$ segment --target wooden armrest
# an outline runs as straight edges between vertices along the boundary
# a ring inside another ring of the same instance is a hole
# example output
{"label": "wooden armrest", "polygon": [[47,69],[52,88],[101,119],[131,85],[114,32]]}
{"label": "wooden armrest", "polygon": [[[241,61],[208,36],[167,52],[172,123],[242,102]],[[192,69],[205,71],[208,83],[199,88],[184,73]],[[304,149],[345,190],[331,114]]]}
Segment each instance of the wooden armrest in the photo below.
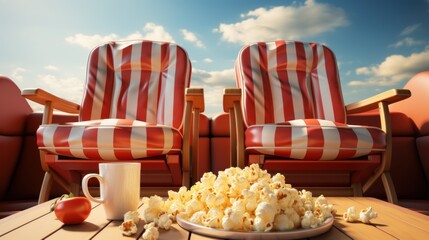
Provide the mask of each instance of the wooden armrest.
{"label": "wooden armrest", "polygon": [[223,102],[223,106],[224,112],[229,112],[229,110],[234,108],[234,102],[240,102],[241,100],[241,89],[239,88],[226,88],[224,89]]}
{"label": "wooden armrest", "polygon": [[346,112],[349,114],[364,112],[378,108],[378,103],[383,102],[390,104],[400,101],[407,98],[411,96],[411,94],[410,90],[406,89],[392,89],[376,95],[372,97],[353,103],[346,105]]}
{"label": "wooden armrest", "polygon": [[52,94],[41,89],[24,89],[22,92],[22,96],[23,96],[28,99],[40,104],[45,105],[49,102],[51,103],[53,108],[57,109],[64,112],[78,114],[80,110],[80,105],[60,98]]}
{"label": "wooden armrest", "polygon": [[186,94],[186,101],[190,101],[193,103],[192,106],[195,109],[199,109],[200,112],[204,112],[204,105],[205,107],[204,100],[204,92],[202,88],[187,88],[186,91],[185,96]]}

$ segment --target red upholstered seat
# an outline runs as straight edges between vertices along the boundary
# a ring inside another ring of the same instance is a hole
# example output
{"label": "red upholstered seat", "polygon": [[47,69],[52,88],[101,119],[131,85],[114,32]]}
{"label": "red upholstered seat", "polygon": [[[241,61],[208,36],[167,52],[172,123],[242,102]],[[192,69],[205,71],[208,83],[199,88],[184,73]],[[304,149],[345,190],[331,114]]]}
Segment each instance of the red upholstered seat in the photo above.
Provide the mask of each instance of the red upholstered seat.
{"label": "red upholstered seat", "polygon": [[177,154],[181,152],[182,144],[182,136],[179,130],[165,125],[149,124],[138,120],[122,119],[104,119],[100,120],[85,121],[61,125],[56,124],[42,125],[37,132],[39,149],[45,150],[55,154],[71,157],[86,159],[123,160],[136,159],[169,154]]}
{"label": "red upholstered seat", "polygon": [[[345,106],[335,56],[329,48],[321,44],[295,41],[276,41],[272,42],[261,42],[245,45],[239,53],[235,66],[237,89],[225,89],[224,102],[224,110],[230,113],[232,165],[242,166],[257,162],[270,171],[287,173],[297,170],[320,174],[325,171],[326,176],[343,170],[349,174],[350,184],[355,195],[360,195],[363,191],[367,190],[378,177],[384,178],[386,192],[390,201],[397,202],[394,187],[389,175],[391,148],[390,119],[388,115],[388,104],[409,97],[411,92],[403,89],[392,90],[366,100]],[[347,114],[366,111],[379,107],[383,128],[353,125],[347,124]]]}
{"label": "red upholstered seat", "polygon": [[333,122],[328,120],[312,119],[303,119],[301,120],[292,120],[285,123],[252,125],[245,131],[245,144],[246,150],[250,153],[257,153],[296,159],[319,160],[326,160],[356,158],[367,155],[385,151],[386,141],[386,134],[379,128],[345,124]]}
{"label": "red upholstered seat", "polygon": [[[156,182],[158,178],[161,185],[168,183],[173,186],[190,186],[192,168],[197,170],[199,113],[204,110],[204,105],[202,89],[189,89],[191,74],[191,62],[185,50],[174,43],[139,40],[110,42],[97,47],[89,55],[86,84],[81,106],[60,99],[40,89],[23,91],[24,96],[39,103],[46,105],[44,121],[37,132],[37,142],[42,154],[42,166],[46,173],[39,201],[46,200],[53,177],[66,187],[71,182],[70,191],[78,193],[82,172],[91,171],[97,163],[105,161],[141,161],[143,172],[151,174],[150,182]],[[50,122],[53,109],[79,114],[79,122],[58,125]],[[195,159],[191,168],[191,156]]]}

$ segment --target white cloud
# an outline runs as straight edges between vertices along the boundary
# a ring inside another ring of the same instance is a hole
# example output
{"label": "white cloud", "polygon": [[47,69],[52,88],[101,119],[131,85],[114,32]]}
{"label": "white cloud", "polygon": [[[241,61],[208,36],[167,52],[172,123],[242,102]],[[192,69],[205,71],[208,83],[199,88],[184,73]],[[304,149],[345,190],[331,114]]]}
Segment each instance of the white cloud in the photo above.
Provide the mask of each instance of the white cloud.
{"label": "white cloud", "polygon": [[367,75],[371,73],[370,69],[367,67],[360,67],[362,68],[357,68],[355,72],[356,72],[357,75]]}
{"label": "white cloud", "polygon": [[195,33],[189,31],[185,29],[182,29],[180,30],[182,34],[183,35],[185,40],[195,44],[198,48],[205,48],[205,47],[201,40],[199,40]]}
{"label": "white cloud", "polygon": [[[35,75],[30,73],[25,76],[25,81],[21,84],[20,89],[31,88],[39,88],[44,90],[58,97],[75,103],[80,104],[83,96],[83,92],[84,82],[82,79],[75,77],[64,77],[56,75],[50,74],[39,74]],[[30,105],[34,111],[43,111],[44,106],[33,102],[32,101],[28,101]],[[28,81],[29,78],[35,81]]]}
{"label": "white cloud", "polygon": [[163,26],[150,22],[143,27],[143,33],[137,31],[128,35],[129,36],[121,37],[114,33],[109,34],[104,36],[97,34],[91,35],[87,35],[80,33],[78,33],[72,36],[66,37],[66,41],[72,44],[76,44],[88,49],[91,49],[99,45],[111,41],[122,40],[131,39],[129,40],[138,39],[145,39],[150,40],[161,41],[174,42],[173,37],[165,30]]}
{"label": "white cloud", "polygon": [[303,5],[293,6],[279,6],[269,9],[263,8],[259,8],[242,15],[243,21],[230,24],[221,23],[220,26],[212,31],[222,33],[222,40],[235,43],[246,43],[258,41],[265,41],[283,39],[297,39],[307,37],[315,36],[322,33],[332,31],[339,27],[347,25],[348,21],[344,10],[327,4],[318,3],[314,0],[306,0]]}
{"label": "white cloud", "polygon": [[155,24],[150,22],[145,25],[143,29],[144,33],[145,33],[141,38],[145,39],[158,41],[175,42],[172,36],[165,30],[163,26]]}
{"label": "white cloud", "polygon": [[220,71],[208,71],[194,68],[192,72],[192,79],[193,83],[211,85],[228,86],[233,87],[231,86],[235,86],[235,71],[233,68]]}
{"label": "white cloud", "polygon": [[429,68],[429,49],[427,49],[422,52],[412,54],[408,56],[400,55],[393,55],[386,57],[384,61],[376,66],[368,67],[356,68],[356,75],[364,75],[368,76],[367,80],[356,80],[349,82],[348,86],[391,86],[397,84],[401,82],[409,79],[416,74],[423,71],[427,71]]}
{"label": "white cloud", "polygon": [[119,40],[119,36],[115,34],[105,35],[107,36],[102,36],[98,34],[92,35],[85,35],[81,33],[78,33],[74,35],[68,37],[67,36],[65,40],[70,43],[73,44],[79,45],[85,48],[90,49],[94,48],[94,47],[106,42],[115,40]]}
{"label": "white cloud", "polygon": [[191,87],[204,88],[205,107],[205,114],[210,117],[213,117],[218,114],[223,112],[223,106],[222,97],[224,88],[235,87],[235,73],[233,68],[220,71],[208,71],[196,69],[193,69],[192,74],[192,78]]}
{"label": "white cloud", "polygon": [[424,44],[424,41],[416,40],[410,37],[407,37],[399,41],[394,44],[390,45],[393,47],[398,48],[404,46],[410,47],[413,46]]}
{"label": "white cloud", "polygon": [[57,71],[58,69],[59,68],[53,65],[46,65],[44,68],[47,70],[53,71]]}
{"label": "white cloud", "polygon": [[27,70],[21,67],[18,67],[14,69],[13,70],[11,74],[11,79],[12,79],[16,82],[22,83],[23,81],[24,83],[24,77],[25,76],[21,75],[27,72]]}
{"label": "white cloud", "polygon": [[210,58],[204,58],[203,61],[207,63],[211,63],[214,61]]}
{"label": "white cloud", "polygon": [[44,74],[46,75],[39,74],[37,77],[38,87],[43,89],[56,95],[57,96],[76,103],[80,103],[83,96],[83,91],[84,83],[82,80],[75,77],[65,77],[65,78],[50,74]]}
{"label": "white cloud", "polygon": [[421,25],[421,23],[417,23],[419,24],[416,24],[408,26],[403,30],[402,31],[400,34],[401,36],[408,35],[416,31]]}

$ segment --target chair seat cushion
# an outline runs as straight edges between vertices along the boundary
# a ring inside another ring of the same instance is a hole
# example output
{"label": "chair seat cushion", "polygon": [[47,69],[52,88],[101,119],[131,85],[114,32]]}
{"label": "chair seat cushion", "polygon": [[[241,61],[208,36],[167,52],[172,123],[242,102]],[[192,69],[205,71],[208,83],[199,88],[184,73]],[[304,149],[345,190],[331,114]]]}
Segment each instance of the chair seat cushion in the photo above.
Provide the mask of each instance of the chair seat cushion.
{"label": "chair seat cushion", "polygon": [[385,151],[386,143],[386,135],[381,129],[374,127],[351,125],[325,120],[317,119],[304,119],[300,120],[293,120],[278,124],[264,124],[251,126],[245,131],[246,138],[245,145],[247,153],[257,153],[280,156],[287,158],[313,160],[328,160],[356,158],[367,155]]}
{"label": "chair seat cushion", "polygon": [[37,132],[37,141],[39,148],[55,154],[76,158],[89,159],[116,160],[129,160],[181,152],[182,144],[182,134],[176,129],[168,126],[149,124],[138,120],[120,119],[104,119],[100,120],[94,120],[71,123],[61,125],[57,124],[41,125]]}

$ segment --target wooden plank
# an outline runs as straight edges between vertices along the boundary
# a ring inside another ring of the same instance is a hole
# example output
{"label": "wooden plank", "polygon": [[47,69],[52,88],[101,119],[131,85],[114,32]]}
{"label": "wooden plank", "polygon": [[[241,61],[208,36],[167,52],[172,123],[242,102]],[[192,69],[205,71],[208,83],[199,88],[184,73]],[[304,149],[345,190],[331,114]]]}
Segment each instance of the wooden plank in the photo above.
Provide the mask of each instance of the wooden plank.
{"label": "wooden plank", "polygon": [[329,240],[333,239],[338,240],[349,240],[353,239],[351,238],[345,233],[339,230],[337,227],[333,226],[329,231],[321,235],[309,238],[309,239],[314,240]]}
{"label": "wooden plank", "polygon": [[53,232],[61,228],[63,224],[56,219],[54,212],[51,212],[47,214],[35,219],[20,227],[13,231],[6,234],[2,236],[2,239],[12,239],[10,240],[19,239],[42,239],[48,236]]}
{"label": "wooden plank", "polygon": [[137,225],[138,231],[137,233],[131,236],[124,236],[119,228],[122,222],[120,221],[112,221],[100,232],[95,235],[93,239],[95,240],[98,239],[102,240],[117,239],[139,239],[144,230],[144,221],[140,221]]}
{"label": "wooden plank", "polygon": [[37,205],[33,207],[29,210],[21,211],[6,218],[0,219],[0,237],[1,237],[9,232],[22,226],[32,221],[49,213],[50,209],[50,206],[54,200],[51,200],[38,205]]}
{"label": "wooden plank", "polygon": [[[337,211],[333,228],[325,234],[309,238],[314,240],[335,239],[345,240],[354,239],[429,239],[429,217],[418,213],[377,199],[369,198],[335,197],[328,197],[328,201],[334,204]],[[110,221],[105,219],[105,214],[102,205],[93,204],[94,207],[89,217],[83,224],[72,226],[63,225],[60,221],[57,220],[54,213],[49,213],[49,206],[53,200],[47,202],[11,216],[0,220],[0,239],[88,239],[92,238],[97,239],[139,239],[144,231],[144,222],[142,221],[138,224],[139,232],[132,237],[122,236],[121,232],[118,228],[122,221]],[[342,213],[346,211],[349,206],[356,206],[358,210],[371,206],[379,214],[378,218],[374,219],[371,224],[355,223],[348,223],[342,219]],[[160,230],[160,234],[159,239],[171,239],[178,240],[182,239],[203,240],[209,240],[210,238],[194,234],[189,237],[189,233],[174,223],[169,231]]]}
{"label": "wooden plank", "polygon": [[338,211],[335,217],[334,226],[341,231],[347,234],[350,238],[355,239],[398,239],[391,235],[381,230],[374,225],[375,224],[385,224],[381,221],[384,219],[375,219],[373,224],[368,224],[364,224],[359,222],[355,223],[351,223],[343,220],[342,215],[348,208],[352,206],[356,206],[356,202],[348,198],[344,197],[340,198],[336,197],[327,197],[329,203],[334,204],[334,208]]}

